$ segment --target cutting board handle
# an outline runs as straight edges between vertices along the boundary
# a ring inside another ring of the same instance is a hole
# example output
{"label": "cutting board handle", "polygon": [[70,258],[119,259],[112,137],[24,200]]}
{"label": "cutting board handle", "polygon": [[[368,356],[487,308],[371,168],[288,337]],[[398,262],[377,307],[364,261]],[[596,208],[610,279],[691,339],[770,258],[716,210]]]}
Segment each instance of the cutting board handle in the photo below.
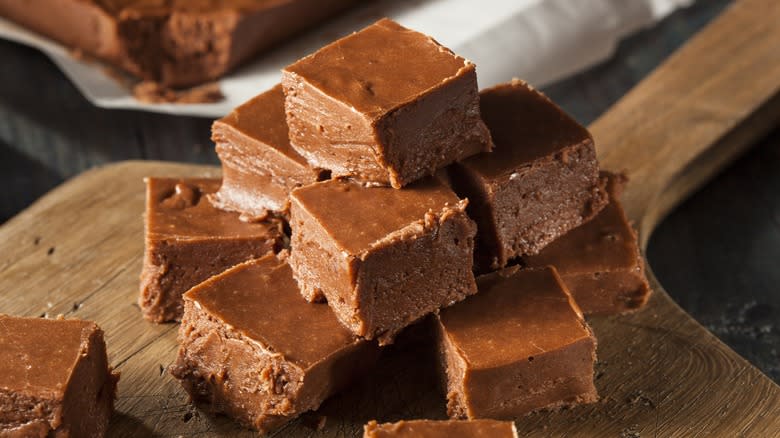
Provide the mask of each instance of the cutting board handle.
{"label": "cutting board handle", "polygon": [[738,0],[684,45],[590,126],[595,140],[602,169],[625,171],[630,179],[623,201],[629,217],[636,222],[644,246],[654,227],[667,212],[780,121],[780,2],[776,0]]}

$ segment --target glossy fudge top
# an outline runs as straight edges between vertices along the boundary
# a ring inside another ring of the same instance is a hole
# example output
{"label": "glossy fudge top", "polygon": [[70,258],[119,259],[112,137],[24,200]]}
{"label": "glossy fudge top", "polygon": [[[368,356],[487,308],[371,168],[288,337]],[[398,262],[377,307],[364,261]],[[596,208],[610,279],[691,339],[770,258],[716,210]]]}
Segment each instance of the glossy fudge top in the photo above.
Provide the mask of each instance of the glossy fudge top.
{"label": "glossy fudge top", "polygon": [[466,71],[474,69],[474,65],[439,44],[429,36],[403,27],[389,19],[383,19],[360,31],[338,40],[285,68],[286,72],[293,74],[330,97],[374,119],[406,103],[413,101],[422,94],[457,77]]}
{"label": "glossy fudge top", "polygon": [[590,221],[570,231],[544,248],[539,254],[522,258],[530,267],[553,265],[563,275],[609,271],[634,268],[639,263],[636,237],[626,217],[619,200],[625,180],[623,176],[602,172],[602,178],[607,178],[607,190],[610,199],[606,207]]}
{"label": "glossy fudge top", "polygon": [[261,142],[273,148],[288,158],[308,168],[308,162],[290,146],[289,135],[284,108],[284,96],[281,85],[279,84],[269,90],[253,98],[235,109],[231,113],[215,122],[215,129],[231,129],[247,137]]}
{"label": "glossy fudge top", "polygon": [[243,263],[207,280],[186,293],[184,297],[220,321],[272,353],[282,354],[287,360],[306,369],[325,359],[334,352],[360,341],[340,324],[330,308],[325,304],[310,304],[303,299],[288,264],[271,255]]}
{"label": "glossy fudge top", "polygon": [[485,369],[516,363],[520,358],[527,358],[557,350],[591,336],[579,309],[563,285],[556,271],[552,267],[522,270],[515,266],[477,278],[478,293],[464,301],[442,310],[440,317],[448,335],[472,368]]}
{"label": "glossy fudge top", "polygon": [[61,398],[66,389],[75,365],[80,355],[86,351],[90,336],[99,328],[92,322],[76,320],[52,320],[40,318],[23,318],[0,315],[0,389],[15,392],[38,395],[48,398]]}
{"label": "glossy fudge top", "polygon": [[427,212],[440,213],[446,206],[457,207],[459,200],[452,190],[436,177],[429,177],[414,183],[400,190],[387,187],[366,187],[358,183],[342,180],[330,180],[314,184],[294,190],[291,195],[295,208],[301,208],[308,212],[340,247],[351,254],[359,254],[393,233],[414,223],[424,221]]}
{"label": "glossy fudge top", "polygon": [[222,237],[256,237],[258,233],[279,231],[276,221],[250,223],[239,220],[238,214],[219,210],[213,207],[205,195],[217,192],[220,185],[220,179],[194,178],[185,179],[167,178],[147,178],[147,218],[148,236],[158,238],[177,238],[175,239]]}
{"label": "glossy fudge top", "polygon": [[411,421],[401,421],[394,423],[377,424],[373,421],[365,425],[364,438],[496,438],[515,438],[517,434],[514,423],[505,421],[487,420],[480,420],[460,421],[456,420],[444,421],[422,420],[415,420]]}
{"label": "glossy fudge top", "polygon": [[484,153],[465,160],[461,163],[487,177],[498,177],[514,171],[523,164],[556,154],[566,147],[593,140],[588,131],[545,96],[523,81],[514,81],[484,90],[480,94],[480,109],[482,117],[490,131],[495,147],[492,153]]}

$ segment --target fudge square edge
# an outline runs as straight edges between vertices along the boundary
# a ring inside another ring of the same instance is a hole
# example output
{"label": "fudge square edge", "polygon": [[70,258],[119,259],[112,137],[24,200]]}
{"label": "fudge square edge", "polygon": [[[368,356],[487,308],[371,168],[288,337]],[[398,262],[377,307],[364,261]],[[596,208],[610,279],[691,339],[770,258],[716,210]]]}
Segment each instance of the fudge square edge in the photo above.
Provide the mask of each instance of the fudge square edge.
{"label": "fudge square edge", "polygon": [[291,145],[315,167],[331,170],[333,177],[347,176],[363,181],[400,188],[453,162],[477,153],[492,150],[490,134],[480,116],[479,101],[475,66],[426,35],[403,27],[386,17],[358,32],[340,39],[282,69],[282,83],[286,97],[285,103]]}
{"label": "fudge square edge", "polygon": [[461,437],[478,438],[519,438],[514,422],[485,419],[477,420],[403,420],[393,423],[378,423],[372,420],[365,425],[363,438],[457,438]]}
{"label": "fudge square edge", "polygon": [[637,310],[646,304],[652,292],[645,274],[644,264],[639,247],[637,232],[632,227],[619,200],[628,177],[603,171],[601,177],[607,180],[606,189],[610,199],[608,205],[591,220],[570,231],[547,246],[538,254],[521,258],[526,267],[555,266],[563,281],[585,315],[604,315],[617,314]]}
{"label": "fudge square edge", "polygon": [[324,400],[357,379],[374,365],[379,353],[375,343],[358,338],[341,325],[326,304],[308,303],[302,298],[283,255],[279,257],[270,254],[261,258],[247,261],[211,278],[188,291],[184,297],[185,309],[178,335],[179,353],[170,373],[178,380],[196,403],[212,411],[226,414],[246,426],[268,434],[306,411],[317,409]]}
{"label": "fudge square edge", "polygon": [[0,314],[0,436],[7,437],[69,436],[100,437],[105,436],[113,410],[119,373],[112,370],[108,363],[103,330],[93,321],[73,319],[53,319],[19,317]]}
{"label": "fudge square edge", "polygon": [[523,255],[535,254],[558,237],[594,217],[608,202],[599,173],[598,162],[592,137],[588,131],[548,98],[525,82],[517,79],[482,91],[480,95],[481,114],[491,132],[495,147],[493,151],[468,158],[449,167],[450,179],[458,195],[470,199],[468,212],[479,226],[475,262],[481,272],[491,271],[504,267],[510,259]]}
{"label": "fudge square edge", "polygon": [[291,250],[289,261],[304,297],[310,301],[326,299],[342,323],[358,336],[379,340],[380,345],[391,343],[397,332],[426,315],[456,302],[477,291],[472,269],[474,238],[477,228],[464,212],[468,200],[460,200],[439,177],[429,177],[401,190],[385,187],[368,188],[353,181],[331,180],[296,189],[291,196]]}
{"label": "fudge square edge", "polygon": [[513,266],[477,278],[479,293],[440,312],[434,320],[440,369],[446,386],[447,414],[453,418],[479,418],[514,419],[536,410],[555,408],[596,401],[598,397],[594,382],[594,364],[596,360],[596,340],[580,310],[553,267],[526,269]]}
{"label": "fudge square edge", "polygon": [[222,166],[222,184],[219,189],[210,199],[217,208],[241,213],[243,218],[251,220],[266,218],[270,213],[284,217],[289,216],[289,192],[295,188],[325,179],[325,171],[310,167],[307,161],[290,146],[284,108],[284,96],[281,85],[277,85],[245,102],[226,115],[212,124],[212,139]]}
{"label": "fudge square edge", "polygon": [[138,303],[146,320],[159,323],[180,320],[183,310],[182,295],[192,287],[212,276],[238,263],[281,250],[285,238],[280,221],[274,219],[258,222],[245,222],[240,220],[238,213],[222,211],[214,207],[207,198],[219,188],[221,180],[214,178],[182,178],[148,177],[146,181],[146,210],[144,214],[145,244]]}

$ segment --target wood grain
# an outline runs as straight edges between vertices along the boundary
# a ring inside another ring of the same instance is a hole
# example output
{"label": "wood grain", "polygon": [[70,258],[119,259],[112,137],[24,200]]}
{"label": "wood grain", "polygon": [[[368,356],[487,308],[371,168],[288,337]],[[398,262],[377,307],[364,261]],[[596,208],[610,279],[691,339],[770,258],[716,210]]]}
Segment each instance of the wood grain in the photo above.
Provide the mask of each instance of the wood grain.
{"label": "wood grain", "polygon": [[[202,414],[188,404],[186,394],[164,370],[175,358],[175,325],[153,325],[142,320],[136,302],[142,251],[143,176],[218,175],[216,168],[155,162],[127,162],[89,171],[59,187],[0,228],[0,312],[33,316],[62,314],[97,321],[106,331],[111,363],[123,373],[111,436],[254,436],[226,419]],[[747,145],[764,128],[777,121],[777,95],[780,85],[779,4],[770,0],[748,0],[737,3],[591,126],[604,168],[627,170],[633,181],[624,197],[631,216],[640,225],[643,242],[664,213]],[[646,308],[634,314],[591,320],[600,344],[596,381],[602,402],[563,411],[538,413],[517,421],[521,432],[529,436],[779,436],[780,426],[780,388],[681,311],[650,274],[656,292]],[[307,426],[306,417],[277,432],[278,436],[357,437],[364,421],[444,416],[443,401],[434,384],[431,353],[417,343],[403,343],[385,352],[382,363],[370,378],[324,404],[319,413],[329,417],[322,432]]]}

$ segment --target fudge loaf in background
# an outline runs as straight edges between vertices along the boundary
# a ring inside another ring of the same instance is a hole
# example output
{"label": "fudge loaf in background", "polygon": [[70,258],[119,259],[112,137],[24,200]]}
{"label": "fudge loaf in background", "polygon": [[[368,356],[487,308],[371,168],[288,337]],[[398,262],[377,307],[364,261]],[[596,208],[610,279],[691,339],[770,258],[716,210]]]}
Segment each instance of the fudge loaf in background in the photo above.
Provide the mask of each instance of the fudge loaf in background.
{"label": "fudge loaf in background", "polygon": [[263,50],[354,3],[354,0],[286,0],[274,1],[252,0],[0,0],[0,15],[67,46],[108,62],[146,80],[157,82],[167,87],[187,87],[216,79]]}

